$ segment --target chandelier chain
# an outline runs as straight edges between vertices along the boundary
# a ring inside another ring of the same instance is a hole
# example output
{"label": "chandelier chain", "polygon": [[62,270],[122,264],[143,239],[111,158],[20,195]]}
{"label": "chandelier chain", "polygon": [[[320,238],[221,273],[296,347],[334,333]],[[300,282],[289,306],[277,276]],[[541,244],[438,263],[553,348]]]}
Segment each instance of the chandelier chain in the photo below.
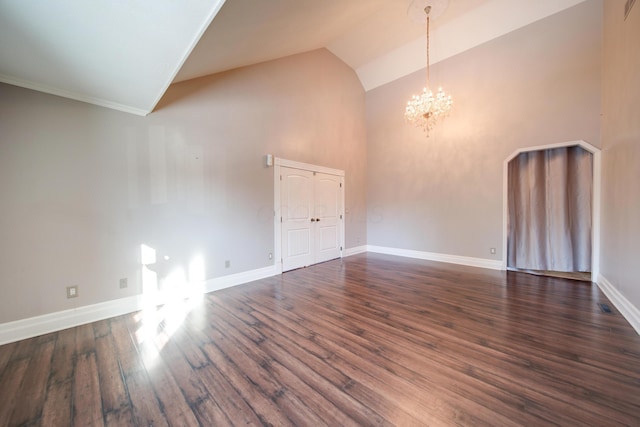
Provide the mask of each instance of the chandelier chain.
{"label": "chandelier chain", "polygon": [[430,81],[430,34],[429,36],[430,30],[429,31],[430,26],[430,22],[429,11],[430,13],[431,6],[427,6],[425,9],[426,17],[426,33],[427,43],[426,47],[427,65],[427,79],[426,83],[427,87],[429,87]]}

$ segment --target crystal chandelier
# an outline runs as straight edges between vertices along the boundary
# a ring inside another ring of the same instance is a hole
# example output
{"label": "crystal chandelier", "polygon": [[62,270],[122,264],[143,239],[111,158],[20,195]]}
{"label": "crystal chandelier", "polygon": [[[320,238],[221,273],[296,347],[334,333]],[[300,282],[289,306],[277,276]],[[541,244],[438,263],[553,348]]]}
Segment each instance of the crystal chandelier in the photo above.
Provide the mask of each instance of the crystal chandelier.
{"label": "crystal chandelier", "polygon": [[407,122],[421,128],[426,132],[428,138],[429,132],[439,119],[448,115],[452,108],[453,102],[450,95],[446,95],[440,87],[435,95],[429,88],[430,70],[429,44],[430,40],[429,31],[430,20],[429,15],[432,6],[428,5],[423,9],[426,15],[427,41],[427,73],[426,86],[420,95],[413,95],[407,104],[404,116]]}

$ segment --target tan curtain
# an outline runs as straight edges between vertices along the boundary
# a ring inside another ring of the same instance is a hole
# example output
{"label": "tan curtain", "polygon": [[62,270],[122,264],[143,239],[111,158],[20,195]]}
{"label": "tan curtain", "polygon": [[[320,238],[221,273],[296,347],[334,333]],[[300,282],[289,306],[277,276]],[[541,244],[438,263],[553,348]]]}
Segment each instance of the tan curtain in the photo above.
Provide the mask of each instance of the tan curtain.
{"label": "tan curtain", "polygon": [[591,272],[591,245],[593,162],[591,153],[578,146],[522,153],[508,164],[508,218],[509,224],[507,264],[509,268],[570,272]]}

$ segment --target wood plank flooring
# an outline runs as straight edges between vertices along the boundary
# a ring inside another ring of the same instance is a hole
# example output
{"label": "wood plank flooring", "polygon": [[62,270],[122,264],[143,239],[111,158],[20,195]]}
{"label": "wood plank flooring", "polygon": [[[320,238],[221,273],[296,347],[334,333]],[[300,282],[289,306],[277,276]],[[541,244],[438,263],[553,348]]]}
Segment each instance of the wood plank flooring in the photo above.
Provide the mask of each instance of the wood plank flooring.
{"label": "wood plank flooring", "polygon": [[[224,426],[228,425],[321,426],[389,425],[472,426],[625,426],[640,425],[640,338],[597,287],[588,282],[494,271],[373,254],[363,254],[294,271],[282,275],[205,295],[200,301],[185,301],[5,345],[0,347],[0,426]],[[608,303],[614,313],[604,314],[597,303]]]}

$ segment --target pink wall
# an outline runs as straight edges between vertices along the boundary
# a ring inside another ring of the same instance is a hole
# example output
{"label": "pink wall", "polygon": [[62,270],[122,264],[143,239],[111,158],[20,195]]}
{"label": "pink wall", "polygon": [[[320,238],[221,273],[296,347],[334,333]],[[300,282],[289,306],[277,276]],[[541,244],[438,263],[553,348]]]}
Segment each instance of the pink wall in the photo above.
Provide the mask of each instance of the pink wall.
{"label": "pink wall", "polygon": [[640,285],[638,267],[640,256],[640,50],[637,45],[640,40],[640,4],[636,3],[627,19],[624,20],[624,0],[607,0],[604,4],[604,42],[602,90],[603,94],[602,113],[602,156],[603,168],[602,185],[603,189],[601,271],[603,277],[635,307],[637,327],[640,327]]}

